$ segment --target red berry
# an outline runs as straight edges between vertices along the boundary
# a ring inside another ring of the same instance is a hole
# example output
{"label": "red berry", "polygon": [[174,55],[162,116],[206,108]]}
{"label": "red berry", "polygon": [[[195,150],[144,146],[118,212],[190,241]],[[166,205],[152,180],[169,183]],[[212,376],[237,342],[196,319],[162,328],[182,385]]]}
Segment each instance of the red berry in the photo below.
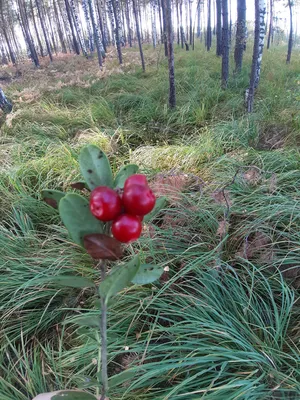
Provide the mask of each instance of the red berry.
{"label": "red berry", "polygon": [[155,200],[155,196],[149,187],[144,186],[140,185],[133,184],[124,190],[122,201],[124,206],[127,213],[134,215],[145,215],[149,213],[154,208],[156,199]]}
{"label": "red berry", "polygon": [[148,184],[146,176],[142,174],[134,174],[127,178],[124,185],[124,190],[126,190],[130,186],[134,184],[134,185],[139,184],[137,185],[148,186]]}
{"label": "red berry", "polygon": [[112,228],[112,233],[115,238],[119,241],[124,243],[128,243],[136,240],[140,237],[142,230],[142,225],[139,217],[132,215],[127,214],[123,214],[118,217],[113,221]]}
{"label": "red berry", "polygon": [[108,187],[103,186],[99,186],[92,191],[90,198],[90,209],[93,215],[98,219],[105,222],[110,221],[116,218],[121,212],[122,204],[121,200],[119,196],[115,191]]}

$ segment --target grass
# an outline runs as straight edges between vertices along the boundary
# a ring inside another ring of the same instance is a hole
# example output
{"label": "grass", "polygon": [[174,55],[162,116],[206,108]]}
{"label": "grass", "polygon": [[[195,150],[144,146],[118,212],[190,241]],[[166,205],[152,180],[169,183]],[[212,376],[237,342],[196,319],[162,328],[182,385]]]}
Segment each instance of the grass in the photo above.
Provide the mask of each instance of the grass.
{"label": "grass", "polygon": [[80,150],[86,143],[95,143],[106,151],[115,169],[129,160],[139,164],[143,172],[154,178],[159,171],[175,175],[182,171],[198,182],[170,200],[169,208],[146,228],[144,236],[136,245],[145,261],[170,267],[162,280],[147,287],[131,287],[118,296],[109,313],[109,371],[111,378],[111,398],[128,400],[165,399],[208,399],[223,400],[298,399],[300,394],[299,321],[299,221],[300,178],[299,59],[297,50],[290,66],[284,63],[285,47],[275,47],[264,54],[262,75],[255,102],[255,112],[249,116],[244,113],[243,93],[248,83],[251,48],[245,55],[245,65],[240,76],[230,75],[228,91],[220,90],[220,60],[197,44],[195,53],[176,50],[175,60],[177,108],[169,111],[167,64],[160,50],[146,49],[147,71],[142,75],[136,49],[126,49],[123,70],[110,58],[105,72],[99,74],[95,60],[88,61],[75,57],[57,59],[51,67],[45,64],[38,72],[25,65],[22,78],[13,80],[5,90],[15,103],[15,112],[3,122],[0,138],[0,253],[1,276],[0,307],[1,320],[0,353],[0,400],[27,400],[42,392],[66,388],[82,387],[96,394],[100,338],[92,329],[77,326],[76,316],[97,316],[96,298],[91,290],[67,289],[49,281],[50,277],[62,274],[75,274],[98,280],[98,274],[87,255],[70,241],[56,211],[41,201],[40,191],[45,188],[69,190],[70,184],[80,178],[77,159]]}

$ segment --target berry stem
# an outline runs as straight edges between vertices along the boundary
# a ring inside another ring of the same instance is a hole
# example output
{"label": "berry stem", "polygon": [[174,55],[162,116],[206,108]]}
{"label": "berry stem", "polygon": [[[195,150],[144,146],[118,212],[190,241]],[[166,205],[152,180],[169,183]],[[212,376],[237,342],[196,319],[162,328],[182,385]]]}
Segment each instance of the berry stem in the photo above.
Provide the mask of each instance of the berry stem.
{"label": "berry stem", "polygon": [[[100,324],[101,338],[101,368],[102,388],[102,392],[100,400],[105,400],[108,388],[108,384],[107,361],[107,306],[105,298],[101,297],[101,320]],[[101,259],[100,263],[101,277],[101,281],[105,280],[106,274],[106,261]]]}

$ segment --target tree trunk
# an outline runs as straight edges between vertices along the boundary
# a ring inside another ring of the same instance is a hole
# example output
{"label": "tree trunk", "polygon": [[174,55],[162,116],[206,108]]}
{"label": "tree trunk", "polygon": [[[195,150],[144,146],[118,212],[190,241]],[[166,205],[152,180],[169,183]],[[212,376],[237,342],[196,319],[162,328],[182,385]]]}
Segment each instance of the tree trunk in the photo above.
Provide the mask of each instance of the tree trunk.
{"label": "tree trunk", "polygon": [[58,33],[59,38],[61,46],[61,48],[63,53],[67,53],[67,49],[66,44],[64,39],[64,35],[62,29],[60,20],[56,4],[55,0],[53,0],[54,11],[56,22]]}
{"label": "tree trunk", "polygon": [[32,19],[36,35],[38,43],[38,45],[40,49],[40,53],[41,57],[44,57],[43,49],[41,40],[39,34],[38,28],[36,22],[35,14],[34,11],[33,2],[34,1],[30,0],[30,4],[32,16]]}
{"label": "tree trunk", "polygon": [[4,17],[2,5],[2,0],[0,3],[1,10],[2,28],[4,37],[8,48],[10,59],[13,65],[17,64],[16,63],[16,58],[8,36],[4,20]]}
{"label": "tree trunk", "polygon": [[208,5],[207,26],[206,39],[206,43],[207,51],[209,51],[211,47],[212,42],[212,38],[211,21],[211,0],[208,0]]}
{"label": "tree trunk", "polygon": [[49,42],[46,30],[44,22],[44,17],[41,12],[41,9],[40,0],[36,0],[36,4],[40,21],[42,29],[44,36],[45,41],[48,53],[51,63],[53,60],[52,54]]}
{"label": "tree trunk", "polygon": [[152,0],[151,4],[152,18],[152,37],[153,47],[156,48],[157,37],[156,22],[156,0]]}
{"label": "tree trunk", "polygon": [[221,79],[222,77],[222,87],[224,90],[227,86],[229,73],[229,39],[228,18],[228,0],[222,0],[222,21],[223,25],[222,32],[222,74]]}
{"label": "tree trunk", "polygon": [[196,34],[197,38],[200,38],[201,34],[201,7],[200,3],[201,4],[200,0],[198,0],[197,9],[197,32]]}
{"label": "tree trunk", "polygon": [[115,24],[114,13],[112,5],[112,1],[111,0],[107,0],[108,11],[111,27],[111,43],[114,47],[115,45]]}
{"label": "tree trunk", "polygon": [[143,52],[141,39],[140,32],[139,22],[138,13],[135,0],[132,0],[133,10],[136,26],[136,32],[139,48],[140,53],[141,61],[143,72],[145,72],[145,65]]}
{"label": "tree trunk", "polygon": [[184,38],[184,34],[183,21],[182,10],[183,0],[180,0],[179,8],[180,12],[180,30],[181,46],[183,50],[184,46],[184,42],[185,42]]}
{"label": "tree trunk", "polygon": [[173,40],[173,36],[172,15],[171,0],[162,0],[165,2],[166,24],[167,37],[168,51],[168,56],[169,78],[169,106],[173,109],[176,105],[176,99],[175,80],[174,61]]}
{"label": "tree trunk", "polygon": [[238,0],[237,3],[237,21],[236,40],[234,56],[235,62],[235,72],[238,73],[241,71],[242,67],[243,58],[243,54],[245,50],[246,38],[246,0]]}
{"label": "tree trunk", "polygon": [[252,62],[250,82],[248,90],[246,92],[245,99],[246,97],[247,110],[249,113],[253,111],[254,95],[255,88],[257,88],[259,82],[262,57],[265,33],[265,26],[264,19],[266,11],[266,0],[255,0],[255,34],[254,41]]}
{"label": "tree trunk", "polygon": [[161,2],[162,1],[158,0],[158,10],[159,14],[160,28],[160,43],[162,44],[164,40],[163,21],[162,23],[162,11],[161,13],[162,8],[161,6]]}
{"label": "tree trunk", "polygon": [[23,35],[24,33],[24,38],[27,44],[30,54],[30,56],[36,67],[39,67],[39,61],[37,53],[34,44],[30,30],[28,20],[26,5],[23,0],[18,0],[18,4],[20,12],[20,24],[22,25]]}
{"label": "tree trunk", "polygon": [[270,0],[270,15],[269,28],[267,44],[267,49],[269,49],[270,48],[271,38],[273,34],[273,4],[274,0]]}
{"label": "tree trunk", "polygon": [[71,11],[70,6],[68,0],[65,0],[65,2],[67,14],[68,19],[72,34],[73,43],[74,49],[77,55],[79,55],[80,54],[80,50],[79,45],[77,40],[73,23]]}
{"label": "tree trunk", "polygon": [[84,56],[87,58],[88,58],[87,50],[85,44],[84,40],[80,26],[79,21],[79,19],[76,7],[75,2],[74,0],[71,0],[71,8],[74,20],[75,29],[76,31],[78,40]]}
{"label": "tree trunk", "polygon": [[192,6],[193,0],[189,0],[189,22],[190,38],[190,42],[189,42],[191,46],[193,43],[193,31],[192,14]]}
{"label": "tree trunk", "polygon": [[126,1],[125,4],[125,13],[126,21],[128,32],[128,42],[130,47],[132,47],[132,43],[131,26],[130,17],[128,1]]}
{"label": "tree trunk", "polygon": [[293,41],[293,15],[292,8],[293,4],[291,0],[288,0],[288,4],[290,15],[290,28],[288,46],[288,50],[286,62],[288,64],[290,63],[292,51]]}
{"label": "tree trunk", "polygon": [[88,37],[88,45],[90,53],[93,53],[94,49],[94,46],[93,33],[90,21],[89,10],[87,2],[87,0],[82,0],[82,6],[85,18],[86,25],[87,29]]}
{"label": "tree trunk", "polygon": [[167,30],[166,13],[165,4],[165,0],[161,0],[162,13],[163,21],[163,31],[164,43],[165,55],[167,58],[168,54],[167,35],[166,30]]}
{"label": "tree trunk", "polygon": [[[106,35],[104,28],[103,20],[99,4],[99,1],[96,2],[97,4],[98,18],[99,22],[100,30],[102,38],[102,41],[104,53],[108,52],[107,51],[107,40],[103,39],[107,36]],[[101,38],[100,41],[101,43]]]}
{"label": "tree trunk", "polygon": [[116,26],[115,33],[117,50],[119,62],[121,64],[123,63],[122,56],[121,44],[122,38],[122,33],[120,37],[121,27],[120,11],[119,6],[119,0],[110,0],[112,4],[112,6],[115,22]]}
{"label": "tree trunk", "polygon": [[92,1],[93,0],[88,0],[88,2],[90,13],[92,24],[94,35],[94,39],[97,51],[98,61],[100,69],[102,69],[102,52],[104,52],[104,49],[102,48],[101,39],[100,39],[98,27],[96,21],[94,7]]}
{"label": "tree trunk", "polygon": [[217,56],[221,56],[222,54],[222,21],[221,23],[222,16],[221,12],[222,10],[222,4],[221,6],[222,0],[216,0],[216,54]]}

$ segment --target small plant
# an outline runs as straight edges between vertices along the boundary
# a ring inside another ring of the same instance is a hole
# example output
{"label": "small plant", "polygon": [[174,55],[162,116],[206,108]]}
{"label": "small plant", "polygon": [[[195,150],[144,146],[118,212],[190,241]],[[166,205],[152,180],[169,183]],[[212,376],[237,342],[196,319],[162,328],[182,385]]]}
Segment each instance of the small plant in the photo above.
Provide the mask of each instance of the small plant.
{"label": "small plant", "polygon": [[[165,206],[165,199],[161,198],[156,201],[155,197],[149,186],[145,175],[137,174],[138,166],[134,165],[125,165],[114,177],[106,154],[96,146],[90,145],[82,149],[79,158],[80,169],[85,181],[72,184],[73,188],[91,190],[89,202],[86,197],[73,193],[65,193],[53,190],[43,190],[42,195],[43,199],[51,206],[58,207],[60,216],[73,241],[83,247],[92,258],[98,262],[98,266],[101,272],[101,281],[98,287],[88,279],[83,277],[59,276],[59,281],[71,287],[95,287],[101,303],[101,317],[99,322],[94,324],[94,327],[100,327],[101,335],[101,385],[102,389],[101,400],[105,400],[108,392],[107,355],[107,310],[109,300],[124,288],[131,284],[148,284],[158,279],[163,272],[163,267],[141,264],[138,253],[128,262],[115,267],[107,274],[107,261],[116,261],[122,258],[123,252],[122,243],[131,243],[140,237],[142,230],[142,222],[145,215],[149,220]],[[91,399],[90,394],[81,393],[80,400]],[[57,400],[67,395],[68,391],[54,396]]]}

